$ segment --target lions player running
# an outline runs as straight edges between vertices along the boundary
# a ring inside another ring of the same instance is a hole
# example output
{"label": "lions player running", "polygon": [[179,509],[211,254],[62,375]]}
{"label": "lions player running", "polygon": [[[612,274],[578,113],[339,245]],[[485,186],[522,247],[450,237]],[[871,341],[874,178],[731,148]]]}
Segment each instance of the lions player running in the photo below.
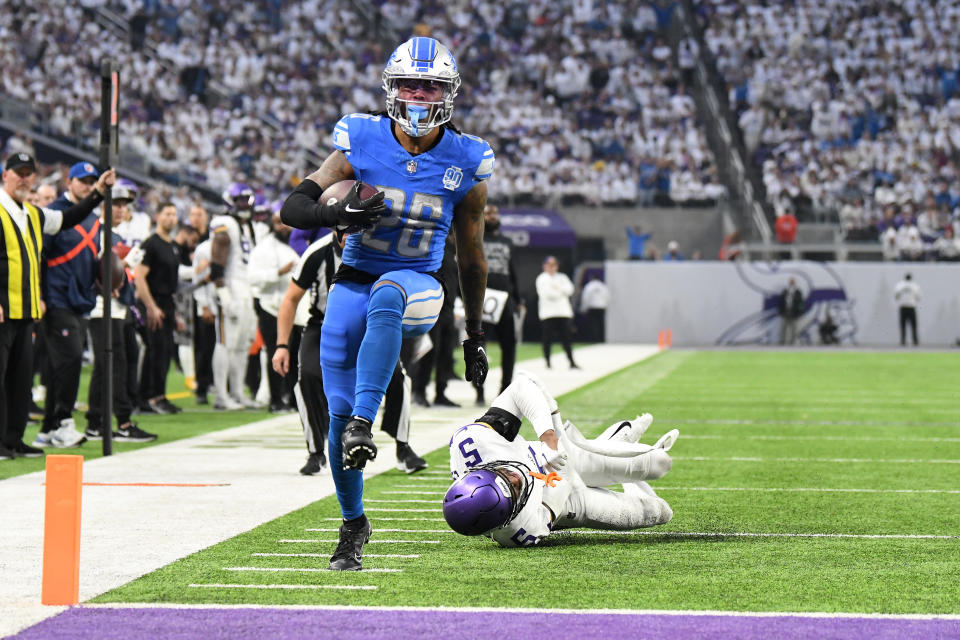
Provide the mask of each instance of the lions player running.
{"label": "lions player running", "polygon": [[[460,428],[449,441],[451,473],[455,480],[444,497],[443,514],[450,527],[463,535],[488,535],[504,547],[536,545],[555,529],[579,526],[601,529],[626,530],[663,524],[672,519],[672,510],[644,480],[663,477],[673,466],[668,452],[680,433],[673,429],[651,447],[637,442],[652,422],[650,414],[615,423],[594,440],[586,440],[573,424],[561,420],[557,403],[537,378],[521,371],[478,421]],[[529,419],[541,442],[531,444],[517,436],[523,416]],[[622,482],[623,494],[601,487]]]}
{"label": "lions player running", "polygon": [[244,375],[246,370],[248,353],[256,334],[256,317],[247,276],[247,261],[257,238],[250,220],[255,197],[252,189],[244,183],[233,183],[222,195],[228,207],[227,213],[216,216],[211,222],[211,261],[210,278],[215,286],[218,315],[216,323],[216,342],[213,355],[213,371],[216,394],[215,409],[237,409],[257,405],[243,394]]}
{"label": "lions player running", "polygon": [[[321,367],[330,412],[329,457],[344,521],[329,568],[337,570],[360,570],[362,548],[372,531],[362,508],[363,466],[377,455],[370,428],[398,358],[402,338],[425,334],[437,320],[445,293],[435,274],[441,264],[446,237],[452,228],[456,239],[459,272],[468,338],[463,344],[467,380],[484,381],[487,371],[481,323],[487,268],[483,250],[483,214],[487,191],[485,182],[493,173],[494,155],[486,141],[460,132],[449,123],[460,83],[456,62],[447,48],[432,38],[416,37],[399,46],[391,55],[382,76],[386,99],[386,115],[350,114],[340,120],[333,131],[334,150],[317,171],[304,180],[285,202],[281,214],[284,222],[296,228],[331,227],[364,230],[349,236],[329,297],[321,337]],[[361,201],[359,183],[340,201],[317,203],[325,188],[348,178],[374,185],[379,193]]]}

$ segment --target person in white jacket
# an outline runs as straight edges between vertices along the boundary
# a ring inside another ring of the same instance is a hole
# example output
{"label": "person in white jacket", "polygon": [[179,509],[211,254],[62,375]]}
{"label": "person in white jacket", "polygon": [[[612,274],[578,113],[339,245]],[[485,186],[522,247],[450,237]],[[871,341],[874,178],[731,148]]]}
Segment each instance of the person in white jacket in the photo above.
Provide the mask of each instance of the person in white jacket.
{"label": "person in white jacket", "polygon": [[543,262],[543,272],[536,278],[536,289],[538,297],[538,313],[541,323],[543,352],[547,367],[550,368],[551,348],[553,340],[559,337],[572,369],[578,369],[573,357],[571,339],[571,324],[573,316],[571,297],[574,292],[574,285],[566,274],[559,272],[558,260],[553,256],[548,256]]}
{"label": "person in white jacket", "polygon": [[[258,243],[251,253],[248,268],[248,279],[258,301],[258,325],[267,350],[267,358],[271,363],[278,347],[290,350],[291,354],[299,352],[300,331],[296,327],[290,334],[289,343],[277,345],[277,319],[281,303],[288,287],[291,272],[299,260],[298,253],[287,243],[292,229],[280,220],[277,212],[271,219],[273,232]],[[296,383],[296,368],[283,377],[271,367],[267,367],[270,393],[270,412],[294,410],[293,388]]]}

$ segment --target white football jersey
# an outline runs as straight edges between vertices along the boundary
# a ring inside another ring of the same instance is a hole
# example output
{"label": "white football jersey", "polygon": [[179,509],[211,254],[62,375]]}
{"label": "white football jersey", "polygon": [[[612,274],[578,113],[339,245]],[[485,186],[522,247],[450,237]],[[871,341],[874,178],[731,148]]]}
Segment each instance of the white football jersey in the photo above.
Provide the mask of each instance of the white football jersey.
{"label": "white football jersey", "polygon": [[[534,472],[545,475],[547,462],[542,442],[530,443],[518,436],[510,443],[489,426],[477,422],[460,428],[453,435],[449,443],[451,475],[457,480],[472,467],[499,460],[518,462]],[[488,534],[503,547],[529,546],[534,545],[551,533],[551,513],[542,503],[544,485],[541,480],[531,477],[533,490],[526,504],[514,519],[504,527],[493,530]]]}
{"label": "white football jersey", "polygon": [[229,215],[218,215],[213,218],[210,225],[211,237],[218,232],[226,232],[230,239],[230,251],[225,268],[224,280],[227,286],[238,284],[245,284],[247,280],[247,266],[250,254],[257,243],[249,225],[241,225],[237,219]]}

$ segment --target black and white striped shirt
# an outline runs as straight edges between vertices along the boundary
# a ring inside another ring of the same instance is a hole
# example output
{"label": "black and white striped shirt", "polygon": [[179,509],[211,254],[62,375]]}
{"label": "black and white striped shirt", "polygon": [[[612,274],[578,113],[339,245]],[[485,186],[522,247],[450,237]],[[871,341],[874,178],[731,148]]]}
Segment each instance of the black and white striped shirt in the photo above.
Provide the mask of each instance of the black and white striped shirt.
{"label": "black and white striped shirt", "polygon": [[335,249],[334,239],[335,233],[330,233],[309,245],[301,257],[291,277],[296,285],[310,292],[310,318],[307,326],[320,326],[323,320],[327,301],[328,290],[341,260]]}

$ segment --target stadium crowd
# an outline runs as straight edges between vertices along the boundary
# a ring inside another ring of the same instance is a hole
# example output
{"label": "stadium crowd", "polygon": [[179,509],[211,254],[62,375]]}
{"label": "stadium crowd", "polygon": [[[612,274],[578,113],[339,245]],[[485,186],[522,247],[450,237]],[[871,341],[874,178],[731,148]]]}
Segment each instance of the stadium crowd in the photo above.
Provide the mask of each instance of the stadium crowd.
{"label": "stadium crowd", "polygon": [[[490,186],[492,199],[517,203],[552,204],[582,202],[611,205],[714,201],[725,192],[684,82],[684,70],[692,64],[688,51],[676,63],[658,28],[672,5],[638,0],[601,4],[571,0],[505,4],[498,2],[379,1],[376,21],[362,19],[353,3],[342,0],[237,4],[226,2],[112,0],[71,3],[61,0],[44,0],[13,4],[0,17],[0,61],[9,72],[2,78],[6,94],[31,103],[38,125],[57,136],[92,147],[96,139],[100,60],[108,54],[118,60],[123,80],[123,142],[167,178],[196,180],[218,192],[236,178],[264,186],[267,197],[276,197],[321,156],[340,113],[380,109],[379,77],[386,53],[373,35],[373,24],[389,25],[398,33],[429,33],[450,45],[470,75],[458,100],[456,122],[488,140],[498,149],[498,181]],[[123,40],[93,18],[102,7],[124,18],[130,38]]]}
{"label": "stadium crowd", "polygon": [[729,88],[730,103],[737,111],[746,146],[763,175],[768,197],[778,214],[791,210],[801,221],[837,221],[849,240],[882,240],[889,258],[912,259],[932,254],[953,259],[960,253],[953,239],[960,233],[960,46],[955,36],[960,26],[960,4],[957,0],[884,2],[851,2],[844,0],[799,0],[788,3],[760,3],[735,0],[713,0],[696,4],[706,41]]}

